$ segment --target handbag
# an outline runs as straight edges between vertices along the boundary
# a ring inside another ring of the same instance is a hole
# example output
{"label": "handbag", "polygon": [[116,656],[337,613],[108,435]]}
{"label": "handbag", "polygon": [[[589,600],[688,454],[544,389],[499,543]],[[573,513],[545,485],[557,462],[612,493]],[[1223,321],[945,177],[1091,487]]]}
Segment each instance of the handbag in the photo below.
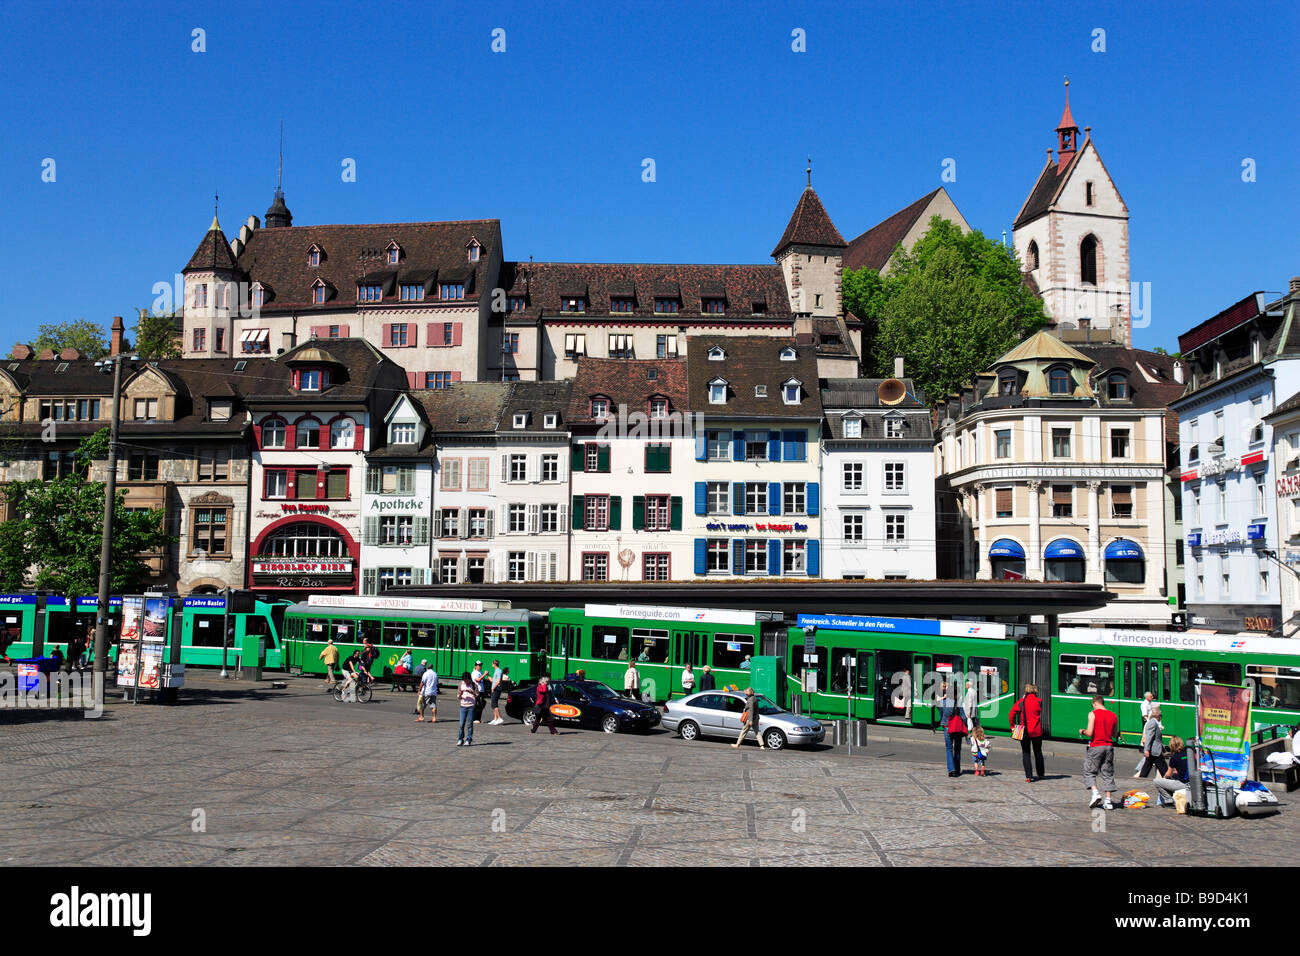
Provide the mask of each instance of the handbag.
{"label": "handbag", "polygon": [[955,710],[947,722],[947,731],[950,736],[965,736],[967,732],[967,725],[960,715]]}
{"label": "handbag", "polygon": [[1012,727],[1012,738],[1018,741],[1024,739],[1026,730],[1027,714],[1027,708],[1023,700],[1020,705],[1021,710],[1019,723]]}

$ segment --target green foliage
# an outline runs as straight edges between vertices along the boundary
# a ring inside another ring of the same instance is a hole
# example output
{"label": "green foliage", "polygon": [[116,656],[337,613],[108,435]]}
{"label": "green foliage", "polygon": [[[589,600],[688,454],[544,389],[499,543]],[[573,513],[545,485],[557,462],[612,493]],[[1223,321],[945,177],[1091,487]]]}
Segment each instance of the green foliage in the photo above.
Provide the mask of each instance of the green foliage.
{"label": "green foliage", "polygon": [[961,388],[995,359],[1048,322],[1039,299],[1024,286],[1014,251],[976,231],[963,235],[956,225],[935,215],[926,234],[910,250],[896,249],[889,274],[882,276],[873,270],[846,271],[843,280],[845,309],[863,319],[863,365],[870,374],[892,376],[894,356],[904,356],[907,374],[933,403]]}
{"label": "green foliage", "polygon": [[[61,594],[95,594],[98,588],[99,558],[103,529],[104,485],[76,475],[47,481],[35,480],[9,483],[4,490],[12,517],[0,526],[0,588],[10,592],[35,587]],[[117,492],[115,505],[112,548],[110,555],[110,588],[114,594],[142,590],[151,577],[140,555],[163,548],[176,539],[164,531],[162,510],[127,511],[124,492]],[[84,441],[76,454],[83,463],[106,452],[107,429]]]}
{"label": "green foliage", "polygon": [[136,346],[133,351],[139,354],[142,360],[167,359],[181,357],[181,343],[175,332],[175,316],[171,314],[156,314],[146,309],[139,309],[137,322],[134,328],[136,339]]}
{"label": "green foliage", "polygon": [[1182,358],[1181,352],[1170,353],[1165,348],[1157,346],[1152,351],[1157,354],[1168,356],[1180,361]]}
{"label": "green foliage", "polygon": [[64,323],[41,324],[38,328],[38,334],[32,345],[37,354],[47,348],[51,349],[57,354],[62,350],[70,347],[78,349],[84,357],[91,359],[101,359],[108,351],[103,327],[87,320],[82,319]]}

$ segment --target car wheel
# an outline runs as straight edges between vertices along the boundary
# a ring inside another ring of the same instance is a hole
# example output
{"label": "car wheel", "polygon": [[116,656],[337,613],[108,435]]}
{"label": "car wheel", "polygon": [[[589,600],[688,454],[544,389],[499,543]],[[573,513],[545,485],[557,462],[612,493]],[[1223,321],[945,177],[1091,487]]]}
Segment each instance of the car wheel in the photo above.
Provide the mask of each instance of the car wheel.
{"label": "car wheel", "polygon": [[783,750],[787,743],[787,739],[783,732],[777,729],[773,729],[764,731],[763,736],[765,745],[772,750]]}
{"label": "car wheel", "polygon": [[535,723],[538,712],[535,707],[526,707],[520,719],[525,725],[530,726]]}
{"label": "car wheel", "polygon": [[602,719],[601,726],[602,730],[606,733],[611,734],[617,733],[619,729],[619,724],[617,718],[613,715],[607,715]]}
{"label": "car wheel", "polygon": [[679,726],[678,731],[680,737],[685,740],[690,741],[696,740],[700,734],[700,728],[694,721],[688,720],[683,720]]}

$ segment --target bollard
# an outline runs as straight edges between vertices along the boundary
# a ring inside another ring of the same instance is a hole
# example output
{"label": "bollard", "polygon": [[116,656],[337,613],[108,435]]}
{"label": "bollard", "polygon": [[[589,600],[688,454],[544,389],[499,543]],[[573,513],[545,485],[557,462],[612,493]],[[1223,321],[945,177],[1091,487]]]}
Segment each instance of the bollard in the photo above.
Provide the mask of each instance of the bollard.
{"label": "bollard", "polygon": [[856,720],[852,722],[852,744],[856,747],[866,747],[868,742],[868,722],[865,720]]}
{"label": "bollard", "polygon": [[830,721],[832,726],[833,746],[844,746],[848,741],[848,721],[843,719],[837,719]]}

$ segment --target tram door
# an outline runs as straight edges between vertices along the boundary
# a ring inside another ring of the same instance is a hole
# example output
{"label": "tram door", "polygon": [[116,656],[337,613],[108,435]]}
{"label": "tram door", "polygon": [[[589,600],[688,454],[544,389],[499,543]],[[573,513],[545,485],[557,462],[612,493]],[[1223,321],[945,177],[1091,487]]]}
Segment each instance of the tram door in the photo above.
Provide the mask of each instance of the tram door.
{"label": "tram door", "polygon": [[1174,712],[1168,707],[1174,700],[1174,669],[1172,660],[1156,658],[1122,658],[1119,694],[1119,718],[1120,732],[1126,736],[1126,742],[1135,743],[1134,736],[1140,739],[1143,729],[1141,713],[1141,704],[1147,691],[1153,694],[1155,703],[1163,705],[1168,712],[1164,714],[1164,722],[1168,725]]}
{"label": "tram door", "polygon": [[938,693],[939,685],[935,675],[931,656],[927,654],[914,656],[912,668],[912,723],[921,726],[929,726],[934,721],[933,704]]}

